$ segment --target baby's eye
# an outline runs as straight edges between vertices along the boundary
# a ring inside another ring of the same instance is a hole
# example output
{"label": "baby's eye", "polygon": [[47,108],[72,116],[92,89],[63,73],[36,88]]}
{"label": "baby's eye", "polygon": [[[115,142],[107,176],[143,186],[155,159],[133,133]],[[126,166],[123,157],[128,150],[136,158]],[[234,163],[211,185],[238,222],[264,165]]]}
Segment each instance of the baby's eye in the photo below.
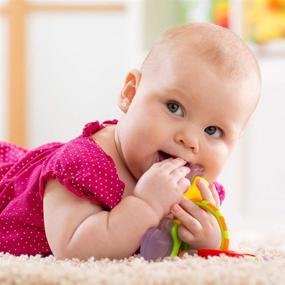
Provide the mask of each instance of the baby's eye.
{"label": "baby's eye", "polygon": [[223,130],[221,128],[214,126],[210,126],[206,127],[204,131],[209,135],[215,137],[213,138],[218,138],[222,137],[223,133]]}
{"label": "baby's eye", "polygon": [[174,102],[168,102],[167,105],[167,107],[170,112],[175,114],[179,116],[183,116],[183,111],[181,107],[178,103]]}

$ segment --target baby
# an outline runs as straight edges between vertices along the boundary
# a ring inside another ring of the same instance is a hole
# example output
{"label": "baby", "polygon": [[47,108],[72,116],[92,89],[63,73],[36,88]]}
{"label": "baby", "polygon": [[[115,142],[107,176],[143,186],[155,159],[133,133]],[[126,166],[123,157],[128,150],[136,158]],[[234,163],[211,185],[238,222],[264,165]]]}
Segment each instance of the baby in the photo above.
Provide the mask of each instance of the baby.
{"label": "baby", "polygon": [[204,199],[219,207],[223,193],[216,188],[214,183],[243,131],[250,116],[256,107],[260,94],[261,81],[258,65],[253,55],[243,42],[229,30],[210,24],[189,24],[167,31],[157,42],[143,63],[141,70],[133,70],[128,73],[118,101],[123,114],[119,120],[88,123],[81,135],[66,143],[50,143],[31,150],[27,150],[4,142],[0,143],[0,250],[16,255],[25,254],[52,254],[57,258],[122,258],[130,256],[138,250],[145,232],[152,227],[156,227],[165,216],[172,214],[182,222],[178,230],[179,237],[193,249],[203,247],[218,248],[220,243],[220,231],[214,217],[183,197],[193,177],[202,174],[210,183],[210,187],[198,180],[198,186]]}

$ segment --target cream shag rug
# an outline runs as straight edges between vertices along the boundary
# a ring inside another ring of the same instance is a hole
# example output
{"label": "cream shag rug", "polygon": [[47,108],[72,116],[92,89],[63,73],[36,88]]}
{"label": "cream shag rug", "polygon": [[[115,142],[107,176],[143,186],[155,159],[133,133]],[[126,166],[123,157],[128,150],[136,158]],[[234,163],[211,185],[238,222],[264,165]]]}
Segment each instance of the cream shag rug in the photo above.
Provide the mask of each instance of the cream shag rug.
{"label": "cream shag rug", "polygon": [[81,262],[77,260],[56,261],[53,257],[40,258],[39,256],[31,257],[24,256],[16,257],[6,254],[0,254],[0,284],[60,284],[64,285],[73,284],[100,284],[104,285],[113,284],[120,284],[124,285],[133,284],[153,284],[157,285],[162,284],[176,285],[183,284],[216,284],[220,285],[227,284],[233,285],[240,284],[260,285],[265,284],[285,284],[285,232],[283,233],[275,234],[267,238],[259,236],[249,239],[244,238],[242,241],[238,242],[235,249],[256,254],[258,259],[254,260],[245,258],[240,259],[228,257],[213,257],[207,260],[197,256],[186,256],[182,258],[167,258],[159,262],[147,262],[139,257],[132,257],[128,259],[115,261],[105,260]]}

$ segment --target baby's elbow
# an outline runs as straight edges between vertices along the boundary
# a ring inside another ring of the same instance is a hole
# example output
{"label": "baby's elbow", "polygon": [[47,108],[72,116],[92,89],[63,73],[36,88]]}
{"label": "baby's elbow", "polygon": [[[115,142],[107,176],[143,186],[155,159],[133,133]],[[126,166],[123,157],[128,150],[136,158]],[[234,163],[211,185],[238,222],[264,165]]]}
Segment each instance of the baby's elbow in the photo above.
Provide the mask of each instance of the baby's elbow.
{"label": "baby's elbow", "polygon": [[57,240],[52,243],[50,241],[49,243],[53,256],[58,260],[63,260],[76,258],[81,259],[78,253],[79,252],[74,251],[74,250],[70,245],[68,242],[64,242],[62,241],[60,242]]}
{"label": "baby's elbow", "polygon": [[61,247],[55,248],[57,249],[52,250],[53,255],[57,260],[76,259],[83,261],[87,261],[89,259],[93,257],[94,258],[97,260],[104,257],[105,256],[102,256],[98,253],[84,250],[84,247],[80,248],[72,246],[72,244],[68,244],[68,245]]}
{"label": "baby's elbow", "polygon": [[59,260],[63,260],[70,259],[65,253],[61,252],[53,252],[53,257],[54,255],[55,259]]}
{"label": "baby's elbow", "polygon": [[50,246],[51,248],[52,253],[54,257],[58,260],[62,260],[69,259],[71,258],[70,253],[65,249],[67,248],[56,246],[58,247]]}
{"label": "baby's elbow", "polygon": [[115,250],[111,251],[104,249],[106,250],[100,250],[100,246],[98,250],[94,250],[94,248],[87,251],[82,248],[70,248],[66,247],[64,248],[57,249],[53,251],[52,250],[53,255],[57,260],[76,259],[83,261],[87,261],[88,259],[93,258],[96,260],[98,260],[106,258],[113,260],[114,259],[123,259],[130,256],[136,252],[127,252],[123,250]]}
{"label": "baby's elbow", "polygon": [[77,259],[82,260],[80,261],[85,261],[90,258],[90,256],[88,257],[84,256],[78,252],[73,252],[66,250],[62,250],[62,249],[60,250],[56,250],[52,252],[54,257],[58,260]]}

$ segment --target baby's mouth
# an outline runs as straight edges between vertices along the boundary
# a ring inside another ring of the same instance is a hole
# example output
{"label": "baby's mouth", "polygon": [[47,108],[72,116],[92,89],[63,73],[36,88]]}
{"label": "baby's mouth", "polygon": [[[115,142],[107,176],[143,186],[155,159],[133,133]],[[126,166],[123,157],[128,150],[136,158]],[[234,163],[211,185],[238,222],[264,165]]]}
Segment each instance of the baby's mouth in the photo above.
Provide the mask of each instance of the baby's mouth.
{"label": "baby's mouth", "polygon": [[158,151],[158,162],[165,160],[169,158],[175,158],[175,156],[172,156],[172,155],[162,151]]}
{"label": "baby's mouth", "polygon": [[194,177],[199,176],[203,176],[204,170],[204,169],[201,165],[197,164],[195,164],[190,166],[191,171],[190,172],[186,177],[192,182],[194,178]]}
{"label": "baby's mouth", "polygon": [[[204,168],[199,164],[193,164],[193,165],[189,162],[188,162],[184,165],[187,167],[189,167],[191,171],[190,172],[186,177],[187,178],[191,181],[193,180],[195,176],[203,176]],[[169,158],[175,158],[177,157],[173,156],[172,155],[162,151],[158,151],[158,158],[159,162]]]}

